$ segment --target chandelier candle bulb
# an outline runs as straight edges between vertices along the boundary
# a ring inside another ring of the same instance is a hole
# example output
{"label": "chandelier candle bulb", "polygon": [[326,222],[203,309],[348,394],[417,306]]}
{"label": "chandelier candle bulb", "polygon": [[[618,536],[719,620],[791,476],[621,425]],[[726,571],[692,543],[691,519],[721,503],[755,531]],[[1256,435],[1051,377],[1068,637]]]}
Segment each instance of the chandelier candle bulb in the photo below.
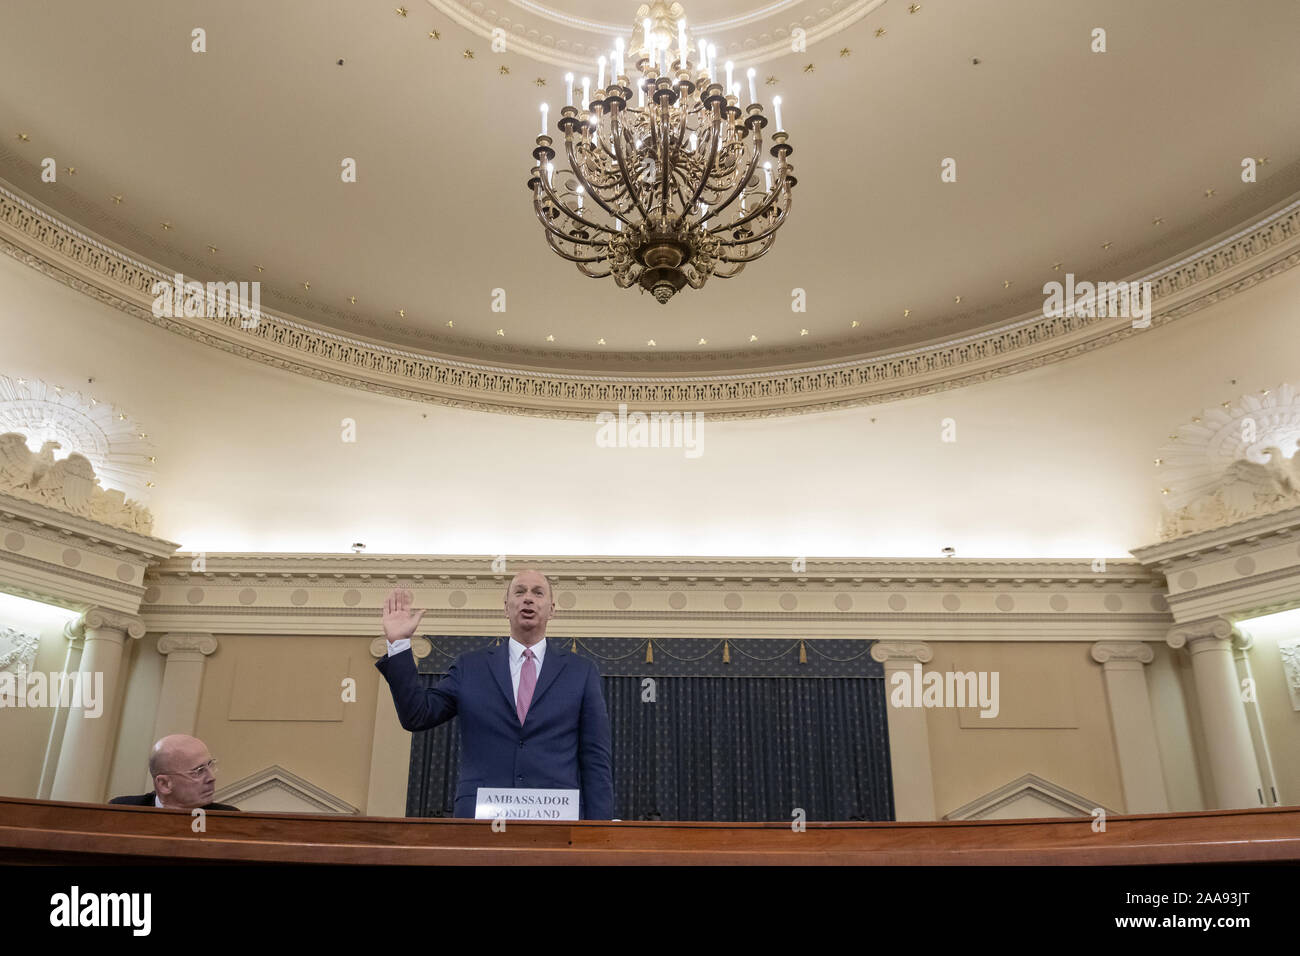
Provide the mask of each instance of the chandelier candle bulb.
{"label": "chandelier candle bulb", "polygon": [[584,76],[582,81],[583,87],[583,109],[588,109],[590,104],[590,86],[591,80],[589,76]]}
{"label": "chandelier candle bulb", "polygon": [[751,67],[747,71],[750,99],[750,103],[753,104],[758,102],[756,91],[756,69]]}
{"label": "chandelier candle bulb", "polygon": [[647,57],[653,65],[654,59],[654,52],[655,45],[651,19],[647,18],[642,22],[643,32],[644,47],[647,53]]}
{"label": "chandelier candle bulb", "polygon": [[711,80],[716,77],[716,54],[717,50],[715,45],[710,44],[708,48],[709,67],[708,71]]}
{"label": "chandelier candle bulb", "polygon": [[734,62],[729,60],[725,62],[726,80],[725,86],[729,93],[732,90],[733,82]]}
{"label": "chandelier candle bulb", "polygon": [[707,41],[701,38],[699,42],[699,69],[702,74],[708,75],[708,46]]}
{"label": "chandelier candle bulb", "polygon": [[784,131],[784,127],[782,121],[781,106],[782,98],[778,95],[773,97],[773,104],[775,115],[775,124],[778,132]]}
{"label": "chandelier candle bulb", "polygon": [[571,72],[565,75],[566,91],[566,106],[573,107],[574,76]]}
{"label": "chandelier candle bulb", "polygon": [[686,21],[680,18],[677,23],[678,29],[678,38],[679,56],[683,70],[686,69],[688,49],[686,30]]}
{"label": "chandelier candle bulb", "polygon": [[616,39],[614,66],[614,78],[617,79],[623,77],[625,73],[624,66],[624,40],[620,37]]}
{"label": "chandelier candle bulb", "polygon": [[548,113],[549,107],[547,103],[542,103],[540,108],[541,114],[541,135],[543,136],[547,135],[548,123]]}
{"label": "chandelier candle bulb", "polygon": [[598,59],[598,72],[597,89],[602,91],[605,87],[605,73],[607,61],[606,57],[602,55]]}

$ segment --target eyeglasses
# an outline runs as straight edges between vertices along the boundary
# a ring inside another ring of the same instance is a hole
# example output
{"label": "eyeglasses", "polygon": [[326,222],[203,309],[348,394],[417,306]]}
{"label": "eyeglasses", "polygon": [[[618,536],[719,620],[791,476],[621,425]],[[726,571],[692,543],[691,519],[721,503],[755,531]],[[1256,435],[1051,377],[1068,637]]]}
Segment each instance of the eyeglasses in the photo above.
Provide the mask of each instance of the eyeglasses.
{"label": "eyeglasses", "polygon": [[197,768],[187,771],[171,771],[166,773],[184,775],[198,781],[210,770],[215,777],[218,765],[218,760],[214,757],[204,764]]}

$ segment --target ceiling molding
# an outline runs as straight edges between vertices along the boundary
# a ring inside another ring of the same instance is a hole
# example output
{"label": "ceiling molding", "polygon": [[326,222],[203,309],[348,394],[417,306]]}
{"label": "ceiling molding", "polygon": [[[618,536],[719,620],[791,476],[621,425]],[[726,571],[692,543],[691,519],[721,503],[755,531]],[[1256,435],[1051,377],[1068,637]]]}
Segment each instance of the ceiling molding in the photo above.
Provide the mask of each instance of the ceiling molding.
{"label": "ceiling molding", "polygon": [[262,310],[253,326],[239,318],[173,317],[153,315],[154,283],[171,281],[173,275],[112,248],[0,186],[0,250],[40,272],[118,310],[201,343],[272,366],[336,384],[419,402],[509,414],[587,420],[623,405],[642,411],[702,413],[716,420],[777,417],[883,403],[991,380],[1064,360],[1174,322],[1300,264],[1300,196],[1209,245],[1126,282],[1151,282],[1151,327],[1135,328],[1130,318],[1044,317],[1039,310],[982,331],[922,346],[827,363],[753,371],[689,375],[608,375],[554,371],[466,361],[429,352],[401,349],[314,327],[288,316]]}
{"label": "ceiling molding", "polygon": [[[486,9],[482,2],[463,3],[456,0],[428,0],[431,6],[473,34],[490,40],[494,30],[505,30],[508,50],[540,62],[576,71],[593,71],[596,58],[612,49],[614,36],[633,33],[637,3],[631,1],[621,8],[627,14],[624,25],[568,15],[539,3],[512,3],[506,10]],[[791,53],[791,30],[797,27],[806,31],[805,41],[807,48],[846,29],[885,4],[886,0],[834,0],[826,4],[796,0],[792,2],[770,3],[725,20],[695,24],[687,4],[687,20],[692,36],[706,35],[726,56],[743,56],[747,65],[760,64]]]}

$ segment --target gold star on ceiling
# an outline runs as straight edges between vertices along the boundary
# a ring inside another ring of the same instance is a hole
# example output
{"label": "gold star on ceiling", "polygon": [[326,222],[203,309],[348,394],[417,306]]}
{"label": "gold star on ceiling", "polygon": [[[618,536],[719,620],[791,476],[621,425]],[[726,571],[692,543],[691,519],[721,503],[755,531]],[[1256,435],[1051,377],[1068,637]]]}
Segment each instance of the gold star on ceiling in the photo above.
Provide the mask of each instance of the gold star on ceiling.
{"label": "gold star on ceiling", "polygon": [[851,55],[851,49],[846,47],[840,50],[839,53],[840,57],[847,57]]}
{"label": "gold star on ceiling", "polygon": [[504,330],[500,328],[496,330],[496,335],[504,337],[505,333]]}
{"label": "gold star on ceiling", "polygon": [[463,51],[463,58],[468,59],[473,59],[475,55],[473,50],[467,49]]}
{"label": "gold star on ceiling", "polygon": [[1163,464],[1163,459],[1161,458],[1156,458],[1153,463],[1157,466],[1159,466]]}
{"label": "gold star on ceiling", "polygon": [[537,77],[534,82],[536,86],[541,87],[546,87],[546,79],[542,77]]}
{"label": "gold star on ceiling", "polygon": [[349,303],[355,305],[357,302],[357,297],[355,296],[349,296]]}
{"label": "gold star on ceiling", "polygon": [[921,9],[921,5],[918,1],[913,3],[908,6],[908,13],[913,14],[917,13]]}
{"label": "gold star on ceiling", "polygon": [[877,28],[874,34],[876,38],[882,38],[886,35],[886,31],[882,26],[881,28]]}
{"label": "gold star on ceiling", "polygon": [[704,337],[700,338],[697,344],[700,345],[707,345],[707,341]]}
{"label": "gold star on ceiling", "polygon": [[1214,196],[1215,192],[1215,188],[1207,188],[1204,194],[1206,198],[1210,198]]}
{"label": "gold star on ceiling", "polygon": [[956,295],[954,300],[956,304],[960,304],[961,300],[962,297],[960,295]]}
{"label": "gold star on ceiling", "polygon": [[28,134],[24,132],[19,132],[17,135],[17,139],[21,142],[29,142],[30,138]]}
{"label": "gold star on ceiling", "polygon": [[805,329],[807,328],[803,328],[799,331],[801,336],[805,336],[809,334],[809,330]]}
{"label": "gold star on ceiling", "polygon": [[1003,288],[1008,289],[1012,284],[1012,280],[1003,280]]}
{"label": "gold star on ceiling", "polygon": [[448,328],[454,328],[454,321],[452,320],[448,320],[447,325]]}
{"label": "gold star on ceiling", "polygon": [[307,281],[303,283],[303,287],[305,291],[310,291],[310,283],[311,282]]}
{"label": "gold star on ceiling", "polygon": [[258,272],[260,273],[264,272],[264,267],[260,265],[256,265],[255,267]]}
{"label": "gold star on ceiling", "polygon": [[647,341],[647,346],[653,347],[657,346],[655,340],[652,339]]}
{"label": "gold star on ceiling", "polygon": [[121,194],[117,194],[111,197],[111,198],[115,205],[120,205],[125,197]]}
{"label": "gold star on ceiling", "polygon": [[803,73],[811,73],[815,72],[815,63],[809,63],[803,67]]}
{"label": "gold star on ceiling", "polygon": [[440,33],[437,29],[428,31],[428,38],[436,40],[440,40]]}
{"label": "gold star on ceiling", "polygon": [[903,317],[906,318],[910,316],[910,308],[905,308],[903,311]]}
{"label": "gold star on ceiling", "polygon": [[171,221],[165,221],[161,223],[161,227],[166,231],[170,231],[173,227]]}
{"label": "gold star on ceiling", "polygon": [[547,343],[548,342],[553,342],[555,341],[554,336],[553,334],[548,334],[546,338]]}
{"label": "gold star on ceiling", "polygon": [[499,65],[499,75],[505,76],[510,74],[510,68],[506,65]]}
{"label": "gold star on ceiling", "polygon": [[407,17],[408,13],[407,9],[400,6],[394,9],[397,15],[404,18]]}
{"label": "gold star on ceiling", "polygon": [[597,344],[601,346],[607,345],[606,344],[605,339],[601,338],[599,338]]}
{"label": "gold star on ceiling", "polygon": [[749,342],[755,342],[757,341],[757,337],[755,334],[751,334],[749,338]]}
{"label": "gold star on ceiling", "polygon": [[1263,156],[1256,159],[1257,165],[1264,165],[1268,164],[1269,160],[1269,156]]}
{"label": "gold star on ceiling", "polygon": [[215,254],[219,251],[217,247],[211,245],[207,246],[210,254]]}
{"label": "gold star on ceiling", "polygon": [[1054,263],[1053,263],[1052,267],[1053,271],[1059,271],[1064,263],[1059,261]]}
{"label": "gold star on ceiling", "polygon": [[65,167],[65,171],[70,175],[76,175],[76,167],[69,167]]}
{"label": "gold star on ceiling", "polygon": [[1108,250],[1113,244],[1110,240],[1106,242],[1102,243],[1101,248],[1104,250]]}
{"label": "gold star on ceiling", "polygon": [[405,318],[406,314],[404,307],[397,310],[397,315],[402,318]]}
{"label": "gold star on ceiling", "polygon": [[1163,217],[1157,217],[1152,220],[1152,224],[1157,226],[1162,224],[1165,221]]}
{"label": "gold star on ceiling", "polygon": [[766,85],[770,86],[778,84],[779,82],[778,78],[774,75],[769,75],[765,81]]}

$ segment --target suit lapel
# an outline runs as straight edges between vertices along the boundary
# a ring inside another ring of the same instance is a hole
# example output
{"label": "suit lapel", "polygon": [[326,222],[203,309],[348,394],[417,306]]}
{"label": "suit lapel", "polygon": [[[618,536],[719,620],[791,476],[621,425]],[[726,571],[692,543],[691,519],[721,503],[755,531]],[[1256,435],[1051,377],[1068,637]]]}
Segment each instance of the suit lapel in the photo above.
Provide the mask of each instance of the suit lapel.
{"label": "suit lapel", "polygon": [[559,674],[567,664],[571,655],[566,651],[562,649],[560,642],[547,639],[546,649],[541,670],[529,709],[530,715],[544,693],[554,682]]}
{"label": "suit lapel", "polygon": [[514,715],[517,723],[517,704],[513,697],[510,664],[509,644],[508,639],[489,653],[489,668],[497,684],[509,705],[510,712]]}

